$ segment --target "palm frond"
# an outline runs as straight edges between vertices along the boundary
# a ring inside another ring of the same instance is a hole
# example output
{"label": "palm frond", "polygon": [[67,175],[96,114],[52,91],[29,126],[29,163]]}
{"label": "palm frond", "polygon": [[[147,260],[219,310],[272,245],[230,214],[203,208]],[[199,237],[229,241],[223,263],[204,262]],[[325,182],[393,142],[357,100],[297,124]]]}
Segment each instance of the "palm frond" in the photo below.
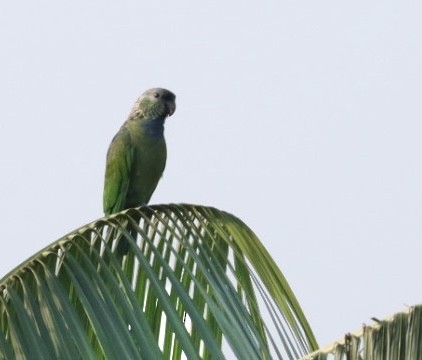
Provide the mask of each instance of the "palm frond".
{"label": "palm frond", "polygon": [[[317,344],[305,317],[288,283],[266,250],[249,228],[235,216],[213,208],[189,205],[161,205],[133,209],[96,221],[64,237],[32,257],[3,278],[0,283],[0,355],[7,359],[19,358],[26,359],[160,359],[225,359],[231,356],[241,359],[266,359],[281,358],[296,359],[316,349]],[[128,255],[123,258],[114,252],[118,242],[123,240],[128,241],[130,248]],[[135,230],[138,235],[135,240],[131,235]]]}
{"label": "palm frond", "polygon": [[371,325],[365,325],[361,331],[351,334],[346,334],[343,339],[325,348],[314,352],[303,358],[303,360],[341,360],[345,359],[352,360],[418,360],[422,359],[422,304],[408,308],[406,311],[398,313],[384,320],[373,319],[375,322]]}

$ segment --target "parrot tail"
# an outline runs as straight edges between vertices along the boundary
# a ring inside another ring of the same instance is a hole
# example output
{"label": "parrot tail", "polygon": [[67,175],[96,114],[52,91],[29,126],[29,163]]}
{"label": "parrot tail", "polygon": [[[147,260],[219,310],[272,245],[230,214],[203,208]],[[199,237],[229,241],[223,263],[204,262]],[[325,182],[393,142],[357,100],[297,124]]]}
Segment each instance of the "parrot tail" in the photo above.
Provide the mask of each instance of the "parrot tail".
{"label": "parrot tail", "polygon": [[[141,210],[132,209],[128,214],[133,221],[127,221],[126,229],[130,236],[135,243],[138,236],[138,230],[140,226],[145,233],[149,233],[149,221],[153,220],[154,211],[146,206],[139,209]],[[117,237],[116,242],[117,242],[115,250],[116,255],[122,257],[128,254],[129,250],[131,246],[128,239],[124,234],[120,232],[120,236]],[[146,219],[144,222],[140,223],[142,218]]]}
{"label": "parrot tail", "polygon": [[[130,246],[129,241],[126,236],[122,233],[120,233],[120,236],[116,239],[117,243],[116,245],[115,252],[118,257],[122,257],[128,254]],[[138,231],[136,229],[135,225],[128,221],[126,228],[127,232],[131,235],[130,236],[135,243],[138,235]],[[139,213],[134,211],[130,213],[130,216],[133,220],[139,227],[139,224],[141,217]]]}

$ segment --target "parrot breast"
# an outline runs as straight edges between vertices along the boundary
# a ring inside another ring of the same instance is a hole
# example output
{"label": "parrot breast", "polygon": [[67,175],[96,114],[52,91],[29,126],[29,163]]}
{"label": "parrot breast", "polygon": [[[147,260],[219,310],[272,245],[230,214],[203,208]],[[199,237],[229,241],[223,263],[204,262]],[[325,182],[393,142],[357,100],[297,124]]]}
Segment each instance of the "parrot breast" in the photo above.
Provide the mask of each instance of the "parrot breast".
{"label": "parrot breast", "polygon": [[141,125],[141,128],[131,131],[131,141],[134,146],[133,163],[131,171],[130,178],[126,200],[125,208],[136,207],[148,203],[163,173],[166,162],[166,146],[163,132],[164,128],[163,126],[164,118],[163,121],[156,120],[152,120]]}

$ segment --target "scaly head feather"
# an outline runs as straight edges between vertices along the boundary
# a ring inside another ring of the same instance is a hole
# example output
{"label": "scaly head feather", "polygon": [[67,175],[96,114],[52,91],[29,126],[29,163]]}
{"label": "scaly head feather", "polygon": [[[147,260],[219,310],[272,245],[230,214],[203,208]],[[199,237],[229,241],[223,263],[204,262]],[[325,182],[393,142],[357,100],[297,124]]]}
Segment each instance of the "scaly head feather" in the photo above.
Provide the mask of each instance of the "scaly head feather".
{"label": "scaly head feather", "polygon": [[176,108],[175,99],[175,95],[171,91],[161,88],[153,88],[146,91],[139,97],[135,103],[129,116],[129,119],[164,119],[168,116],[170,116],[174,113]]}

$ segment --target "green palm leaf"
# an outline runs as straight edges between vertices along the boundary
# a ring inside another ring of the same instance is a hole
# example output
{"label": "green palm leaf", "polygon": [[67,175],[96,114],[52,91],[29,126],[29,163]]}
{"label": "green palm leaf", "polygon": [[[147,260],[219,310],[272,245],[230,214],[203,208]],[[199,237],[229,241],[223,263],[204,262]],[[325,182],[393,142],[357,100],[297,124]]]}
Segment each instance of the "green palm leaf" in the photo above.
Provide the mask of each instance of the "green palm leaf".
{"label": "green palm leaf", "polygon": [[[92,223],[64,237],[31,258],[0,281],[0,357],[7,359],[181,359],[221,359],[232,358],[247,359],[298,358],[317,348],[315,339],[303,313],[286,280],[265,249],[250,229],[241,221],[232,215],[212,208],[188,205],[164,205],[131,209]],[[124,237],[130,244],[129,254],[122,259],[113,252],[117,244]],[[134,229],[138,234],[137,240],[130,237]],[[141,217],[139,224],[132,220]]]}
{"label": "green palm leaf", "polygon": [[384,320],[380,320],[374,319],[375,323],[371,325],[365,325],[361,331],[351,334],[346,334],[343,339],[313,353],[303,358],[303,360],[340,360],[344,359],[353,360],[418,360],[422,359],[422,305],[415,305]]}

